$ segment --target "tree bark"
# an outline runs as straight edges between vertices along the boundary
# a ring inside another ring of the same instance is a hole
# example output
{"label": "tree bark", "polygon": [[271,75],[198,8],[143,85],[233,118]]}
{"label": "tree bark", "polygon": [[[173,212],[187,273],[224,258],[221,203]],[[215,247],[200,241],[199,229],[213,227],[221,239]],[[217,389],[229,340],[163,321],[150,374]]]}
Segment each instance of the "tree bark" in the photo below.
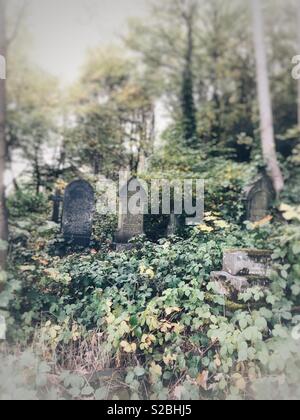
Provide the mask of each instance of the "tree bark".
{"label": "tree bark", "polygon": [[194,42],[193,38],[194,34],[194,23],[196,8],[196,4],[193,0],[187,3],[187,10],[182,12],[182,16],[186,26],[187,36],[187,42],[185,56],[185,63],[182,80],[181,104],[183,121],[183,127],[184,137],[188,144],[189,145],[193,146],[197,133],[197,128],[196,109],[194,99],[194,79],[192,66],[193,62],[194,48]]}
{"label": "tree bark", "polygon": [[255,45],[256,64],[257,78],[258,96],[260,112],[261,132],[261,136],[263,156],[266,163],[268,173],[272,180],[277,196],[284,189],[284,181],[277,157],[274,133],[273,119],[271,99],[267,65],[267,58],[264,35],[264,26],[261,7],[261,0],[251,0],[253,19],[254,45]]}
{"label": "tree bark", "polygon": [[[6,143],[6,135],[5,131],[6,125],[6,80],[0,80],[0,237],[1,241],[8,242],[8,220],[5,196],[5,185],[4,180],[7,150]],[[4,57],[6,57],[6,42],[5,19],[5,0],[0,0],[0,54]],[[6,264],[7,252],[3,248],[3,244],[1,244],[0,251],[0,265],[2,270],[5,270]]]}

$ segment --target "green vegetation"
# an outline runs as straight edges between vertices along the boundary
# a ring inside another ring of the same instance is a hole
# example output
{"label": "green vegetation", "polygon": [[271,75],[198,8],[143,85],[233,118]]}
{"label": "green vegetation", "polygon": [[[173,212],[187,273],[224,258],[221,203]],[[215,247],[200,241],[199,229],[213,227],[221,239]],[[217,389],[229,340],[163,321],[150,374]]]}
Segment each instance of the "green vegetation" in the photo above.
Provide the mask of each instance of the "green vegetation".
{"label": "green vegetation", "polygon": [[[22,89],[14,77],[8,91],[8,130],[10,150],[19,149],[31,164],[29,173],[15,181],[15,188],[8,198],[10,238],[7,276],[1,273],[0,315],[6,316],[8,341],[0,346],[0,399],[125,399],[300,399],[300,361],[299,344],[291,332],[300,324],[300,209],[299,131],[297,125],[296,82],[292,80],[286,62],[296,51],[292,33],[286,35],[284,25],[273,31],[276,20],[284,22],[296,3],[288,0],[289,8],[268,0],[265,7],[272,8],[266,23],[279,160],[285,179],[285,189],[274,205],[269,217],[256,223],[245,222],[245,208],[242,198],[245,186],[266,168],[261,154],[254,62],[248,12],[241,1],[211,1],[203,8],[194,6],[192,16],[180,9],[180,2],[172,0],[155,9],[152,21],[143,22],[133,21],[125,41],[127,50],[136,54],[134,61],[124,48],[97,49],[89,54],[80,80],[69,92],[62,94],[53,79],[37,70],[35,79],[12,62],[15,73],[22,72]],[[102,175],[115,181],[118,170],[127,168],[145,178],[205,178],[205,219],[200,226],[182,228],[177,235],[166,238],[160,233],[164,220],[148,220],[146,235],[133,240],[141,245],[127,252],[115,252],[112,246],[116,223],[116,217],[95,215],[92,245],[86,249],[73,249],[61,238],[59,225],[52,223],[50,195],[57,187],[62,191],[68,182],[81,175],[96,186]],[[227,298],[219,294],[209,275],[221,269],[224,249],[242,249],[271,250],[274,269],[269,287],[256,286]],[[170,110],[171,120],[163,134],[161,147],[155,147],[155,105],[162,97]],[[50,144],[58,148],[59,155],[52,165],[43,161],[43,147]],[[149,157],[147,171],[142,163]],[[46,107],[44,96],[50,98]]]}

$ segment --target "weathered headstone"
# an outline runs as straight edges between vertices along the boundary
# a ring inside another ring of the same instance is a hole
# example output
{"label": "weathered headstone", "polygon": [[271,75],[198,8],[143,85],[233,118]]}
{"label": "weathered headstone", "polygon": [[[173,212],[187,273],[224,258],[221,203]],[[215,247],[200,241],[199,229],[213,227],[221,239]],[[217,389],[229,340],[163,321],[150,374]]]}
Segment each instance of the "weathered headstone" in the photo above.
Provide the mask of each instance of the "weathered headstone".
{"label": "weathered headstone", "polygon": [[177,235],[176,234],[179,226],[178,217],[178,216],[173,213],[171,213],[168,226],[167,227],[167,236]]}
{"label": "weathered headstone", "polygon": [[52,217],[52,221],[55,223],[60,223],[61,214],[60,213],[61,204],[63,200],[63,198],[61,190],[57,189],[55,192],[55,194],[50,197],[50,198],[53,203]]}
{"label": "weathered headstone", "polygon": [[[115,237],[117,245],[117,249],[122,250],[127,248],[121,245],[127,245],[129,241],[135,237],[144,234],[144,210],[146,205],[147,199],[143,186],[140,184],[138,180],[133,178],[127,183],[123,187],[120,192],[119,203],[119,215],[118,230]],[[138,203],[138,207],[136,206],[133,214],[130,204],[135,196]]]}
{"label": "weathered headstone", "polygon": [[248,187],[246,188],[244,197],[246,204],[247,220],[254,222],[260,221],[266,217],[270,214],[270,209],[275,196],[274,188],[270,179],[267,175],[263,175]]}
{"label": "weathered headstone", "polygon": [[63,203],[62,231],[65,239],[75,245],[84,246],[89,246],[92,233],[93,218],[95,210],[95,202],[94,191],[92,187],[88,182],[81,180],[77,180],[68,185],[65,191]]}

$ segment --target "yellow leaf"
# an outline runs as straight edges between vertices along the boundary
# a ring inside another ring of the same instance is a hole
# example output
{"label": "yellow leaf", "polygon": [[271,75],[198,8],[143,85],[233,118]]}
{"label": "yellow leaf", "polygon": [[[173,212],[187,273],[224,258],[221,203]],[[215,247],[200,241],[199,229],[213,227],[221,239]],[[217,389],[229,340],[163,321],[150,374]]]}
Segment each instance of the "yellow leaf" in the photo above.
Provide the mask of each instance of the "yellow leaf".
{"label": "yellow leaf", "polygon": [[162,370],[161,366],[157,364],[154,362],[152,362],[150,367],[149,369],[151,376],[151,382],[154,383],[158,380],[157,379],[161,377],[162,375]]}
{"label": "yellow leaf", "polygon": [[214,231],[214,229],[213,228],[206,225],[206,224],[202,224],[198,226],[198,230],[200,230],[202,232],[206,233],[210,233]]}
{"label": "yellow leaf", "polygon": [[179,334],[184,331],[184,327],[182,325],[178,324],[172,324],[173,328],[173,331],[177,334]]}
{"label": "yellow leaf", "polygon": [[60,179],[56,181],[55,185],[55,189],[57,189],[63,191],[64,191],[67,185],[67,184],[64,180]]}
{"label": "yellow leaf", "polygon": [[169,355],[164,355],[163,358],[163,360],[166,365],[170,365],[172,362],[176,361],[177,357],[176,355],[172,355],[168,354]]}
{"label": "yellow leaf", "polygon": [[120,345],[125,352],[128,353],[132,353],[136,352],[137,348],[137,345],[134,343],[130,343],[124,340],[124,341],[121,342]]}
{"label": "yellow leaf", "polygon": [[178,307],[170,307],[165,309],[166,315],[169,315],[175,312],[177,312],[177,313],[181,311],[182,310]]}
{"label": "yellow leaf", "polygon": [[155,277],[155,273],[154,273],[153,269],[149,268],[151,269],[147,269],[145,273],[145,275],[149,277],[151,279],[153,279]]}
{"label": "yellow leaf", "polygon": [[147,350],[151,347],[154,342],[156,342],[156,338],[153,334],[149,335],[144,334],[141,339],[141,343],[140,346],[141,350]]}
{"label": "yellow leaf", "polygon": [[273,216],[270,215],[252,224],[253,228],[258,228],[263,226],[267,224],[273,220]]}
{"label": "yellow leaf", "polygon": [[55,339],[57,336],[57,332],[55,328],[51,328],[50,331],[50,335],[52,339]]}
{"label": "yellow leaf", "polygon": [[208,371],[204,371],[200,374],[199,374],[196,380],[198,385],[205,390],[207,390],[207,385],[209,373]]}
{"label": "yellow leaf", "polygon": [[171,329],[173,328],[172,324],[170,323],[171,322],[165,321],[161,324],[160,331],[166,333]]}
{"label": "yellow leaf", "polygon": [[112,314],[110,314],[107,318],[106,316],[106,321],[108,325],[112,324],[114,322],[115,318],[116,317]]}
{"label": "yellow leaf", "polygon": [[217,369],[218,368],[222,365],[222,363],[218,354],[217,354],[214,359],[214,363]]}
{"label": "yellow leaf", "polygon": [[208,222],[212,221],[216,221],[217,217],[215,216],[207,216],[203,219]]}
{"label": "yellow leaf", "polygon": [[145,272],[147,268],[144,264],[141,264],[139,270],[141,275],[143,275]]}
{"label": "yellow leaf", "polygon": [[282,203],[279,209],[283,213],[283,217],[288,221],[294,220],[295,219],[300,221],[300,206],[291,206],[283,203],[283,205]]}
{"label": "yellow leaf", "polygon": [[210,212],[206,212],[204,213],[205,217],[208,217],[212,215],[214,213]]}
{"label": "yellow leaf", "polygon": [[225,221],[221,220],[218,220],[214,221],[215,226],[216,226],[222,229],[226,229],[230,227],[230,225]]}
{"label": "yellow leaf", "polygon": [[150,267],[148,268],[143,264],[141,264],[141,266],[139,268],[140,275],[142,275],[146,277],[150,277],[148,278],[153,279],[155,276],[154,270]]}

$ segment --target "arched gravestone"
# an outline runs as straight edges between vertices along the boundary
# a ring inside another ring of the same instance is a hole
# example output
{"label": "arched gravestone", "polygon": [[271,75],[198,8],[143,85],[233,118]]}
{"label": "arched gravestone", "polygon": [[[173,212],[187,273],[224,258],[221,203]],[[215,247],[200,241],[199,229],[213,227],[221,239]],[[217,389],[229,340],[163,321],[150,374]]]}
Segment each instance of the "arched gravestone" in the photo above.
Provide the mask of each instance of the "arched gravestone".
{"label": "arched gravestone", "polygon": [[275,199],[275,194],[272,182],[267,175],[263,175],[258,179],[251,184],[245,191],[245,200],[246,204],[247,220],[254,222],[260,221],[269,215],[273,200]]}
{"label": "arched gravestone", "polygon": [[83,180],[77,180],[68,185],[65,191],[63,203],[62,232],[65,239],[71,242],[75,245],[84,246],[89,246],[92,233],[93,218],[95,210],[95,200],[94,191],[91,185],[87,182]]}
{"label": "arched gravestone", "polygon": [[[126,244],[134,237],[144,234],[144,210],[148,203],[148,197],[141,183],[135,178],[131,178],[121,189],[119,195],[119,214],[118,231],[116,232],[115,239],[117,244]],[[131,200],[135,198],[135,196],[137,205],[134,214],[131,212],[130,205]]]}

